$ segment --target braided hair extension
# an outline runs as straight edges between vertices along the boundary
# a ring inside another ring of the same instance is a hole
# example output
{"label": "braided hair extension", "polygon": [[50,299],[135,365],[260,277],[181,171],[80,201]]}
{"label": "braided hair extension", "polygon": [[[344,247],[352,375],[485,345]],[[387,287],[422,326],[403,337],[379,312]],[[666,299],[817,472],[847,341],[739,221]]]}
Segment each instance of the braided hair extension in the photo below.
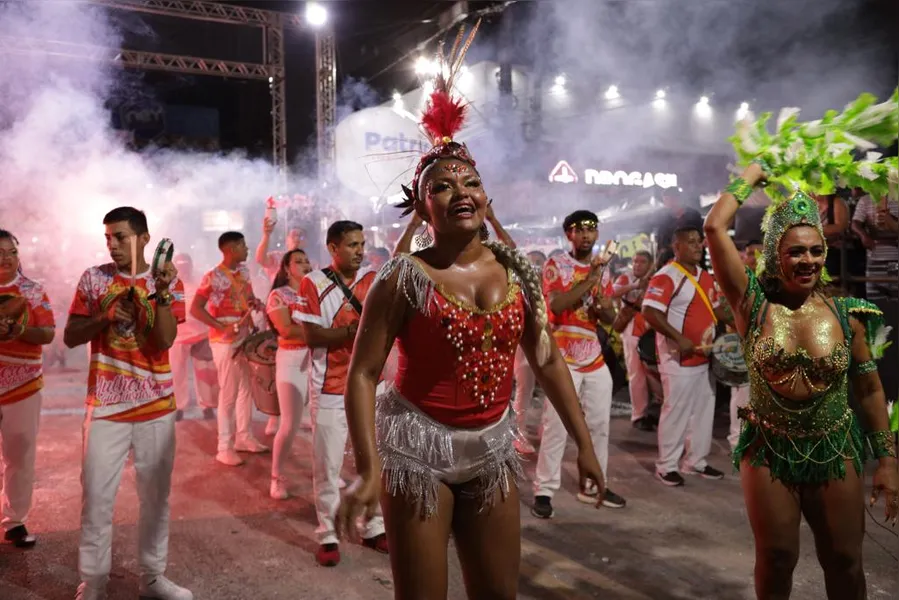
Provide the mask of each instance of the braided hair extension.
{"label": "braided hair extension", "polygon": [[536,356],[538,365],[543,366],[549,360],[551,348],[551,342],[548,331],[548,316],[546,302],[543,295],[541,278],[526,256],[517,250],[498,242],[492,241],[487,241],[483,244],[492,251],[502,265],[515,273],[521,282],[530,308],[529,313],[532,317],[535,330],[538,334]]}

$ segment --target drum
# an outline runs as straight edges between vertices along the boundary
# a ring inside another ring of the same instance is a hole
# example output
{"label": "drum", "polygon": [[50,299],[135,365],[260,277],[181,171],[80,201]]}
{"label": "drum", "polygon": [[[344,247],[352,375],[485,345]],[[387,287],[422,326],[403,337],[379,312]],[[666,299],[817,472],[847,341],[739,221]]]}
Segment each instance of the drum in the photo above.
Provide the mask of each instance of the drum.
{"label": "drum", "polygon": [[653,367],[657,367],[658,363],[658,356],[656,342],[656,332],[653,330],[648,330],[639,338],[637,349],[639,356],[645,365]]}
{"label": "drum", "polygon": [[741,338],[736,333],[726,333],[715,339],[710,356],[712,373],[719,382],[730,387],[738,387],[748,384],[749,378],[748,370],[744,358]]}
{"label": "drum", "polygon": [[208,339],[204,339],[190,346],[190,355],[194,360],[212,362],[213,360],[213,356],[210,343],[209,343]]}
{"label": "drum", "polygon": [[10,294],[0,295],[0,318],[8,319],[16,321],[22,317],[26,310],[27,306],[27,302],[26,298],[19,296],[14,296]]}
{"label": "drum", "polygon": [[174,248],[172,240],[164,238],[160,240],[154,253],[151,265],[152,272],[155,274],[161,271],[167,262],[171,262],[173,258]]}
{"label": "drum", "polygon": [[275,331],[270,330],[256,333],[248,337],[239,347],[236,351],[245,355],[249,363],[251,392],[258,410],[268,415],[279,417],[280,413],[275,380],[275,357],[277,350],[277,335]]}

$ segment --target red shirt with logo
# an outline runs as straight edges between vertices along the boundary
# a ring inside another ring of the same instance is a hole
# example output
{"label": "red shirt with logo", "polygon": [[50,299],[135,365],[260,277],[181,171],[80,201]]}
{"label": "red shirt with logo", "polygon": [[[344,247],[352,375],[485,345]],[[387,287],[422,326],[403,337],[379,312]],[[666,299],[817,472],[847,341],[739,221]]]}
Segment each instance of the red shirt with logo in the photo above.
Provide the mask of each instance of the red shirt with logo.
{"label": "red shirt with logo", "polygon": [[[323,270],[317,270],[308,274],[301,283],[299,295],[305,303],[301,308],[299,317],[302,321],[318,325],[324,328],[340,328],[359,322],[361,316],[348,301],[342,289],[327,276]],[[310,401],[320,408],[343,408],[348,371],[354,340],[350,340],[339,346],[312,348],[312,375],[310,385]],[[364,300],[376,277],[376,272],[368,267],[358,271],[353,282],[346,284],[361,305]]]}
{"label": "red shirt with logo", "polygon": [[[160,417],[175,410],[172,375],[167,350],[158,351],[145,340],[155,323],[156,301],[148,298],[155,293],[155,280],[148,271],[136,277],[134,299],[137,309],[136,322],[130,325],[112,324],[90,341],[91,359],[88,379],[87,404],[92,407],[91,417],[126,422],[144,421]],[[70,310],[70,315],[89,317],[107,310],[114,300],[128,296],[131,286],[130,275],[119,272],[114,263],[89,268],[81,277]],[[169,288],[173,296],[171,308],[178,324],[183,323],[185,318],[184,291],[183,284],[175,278]]]}
{"label": "red shirt with logo", "polygon": [[[592,294],[587,294],[578,304],[558,315],[551,312],[549,316],[555,340],[563,357],[570,368],[580,372],[592,372],[604,366],[604,357],[597,333],[597,324],[590,314],[589,308],[593,302]],[[568,254],[561,254],[551,258],[546,262],[543,273],[543,290],[548,302],[552,294],[566,292],[588,277],[590,265],[579,262]]]}
{"label": "red shirt with logo", "polygon": [[[273,289],[269,295],[266,306],[266,311],[269,316],[277,310],[286,308],[293,324],[297,324],[302,322],[302,310],[306,303],[305,299],[298,294],[299,293],[287,285]],[[278,348],[284,350],[297,350],[307,348],[305,342],[295,339],[289,339],[279,335],[278,338]]]}
{"label": "red shirt with logo", "polygon": [[[640,337],[646,332],[648,328],[642,313],[637,312],[625,329],[623,334],[635,337]],[[613,291],[617,292],[637,282],[637,278],[634,277],[633,273],[629,271],[620,275],[613,285]],[[632,303],[637,300],[631,294],[639,295],[639,291],[635,290],[624,295],[622,298]]]}
{"label": "red shirt with logo", "polygon": [[[206,310],[211,316],[224,324],[231,324],[239,322],[248,313],[255,298],[251,284],[249,271],[246,266],[242,264],[236,269],[232,270],[221,264],[204,275],[196,294],[206,299]],[[210,329],[209,334],[210,343],[223,343],[230,344],[237,339],[238,333],[234,331],[232,327],[228,327],[221,331]]]}
{"label": "red shirt with logo", "polygon": [[[0,341],[0,405],[5,405],[28,398],[43,388],[42,367],[42,346],[17,339],[8,341]],[[0,304],[16,298],[23,298],[25,302],[23,313],[14,320],[16,324],[26,327],[56,327],[49,298],[41,285],[19,273],[10,283],[0,285]]]}
{"label": "red shirt with logo", "polygon": [[[678,267],[677,263],[672,261],[656,273],[650,281],[643,300],[643,307],[655,308],[664,314],[669,324],[677,331],[692,341],[695,346],[710,346],[714,341],[716,320],[712,312],[689,279]],[[695,353],[686,358],[680,358],[677,343],[658,333],[656,340],[659,358],[660,371],[667,367],[688,367],[707,366],[708,358],[704,353]],[[719,298],[714,278],[706,271],[697,266],[692,273],[695,281],[704,292],[712,308],[718,306]]]}

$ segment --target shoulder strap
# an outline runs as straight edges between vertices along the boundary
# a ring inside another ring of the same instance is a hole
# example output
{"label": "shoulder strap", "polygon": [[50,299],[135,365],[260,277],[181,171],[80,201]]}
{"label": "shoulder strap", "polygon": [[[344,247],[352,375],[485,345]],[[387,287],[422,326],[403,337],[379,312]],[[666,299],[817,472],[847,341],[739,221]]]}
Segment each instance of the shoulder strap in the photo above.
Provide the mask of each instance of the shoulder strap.
{"label": "shoulder strap", "polygon": [[322,270],[326,277],[338,286],[344,294],[348,302],[361,317],[362,311],[362,304],[345,283],[342,278],[337,275],[331,268],[327,267]]}
{"label": "shoulder strap", "polygon": [[675,261],[674,260],[671,264],[687,277],[691,284],[693,285],[712,317],[714,322],[717,324],[718,320],[714,312],[714,310],[706,293],[699,284],[693,275],[687,271],[684,267]]}

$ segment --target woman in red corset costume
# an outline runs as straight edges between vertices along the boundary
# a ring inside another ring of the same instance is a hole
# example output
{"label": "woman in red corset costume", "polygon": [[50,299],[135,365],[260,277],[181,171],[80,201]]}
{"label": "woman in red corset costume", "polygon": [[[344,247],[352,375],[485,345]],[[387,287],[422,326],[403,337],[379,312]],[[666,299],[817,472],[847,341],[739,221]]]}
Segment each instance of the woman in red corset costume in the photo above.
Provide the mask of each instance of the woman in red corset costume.
{"label": "woman in red corset costume", "polygon": [[[566,364],[548,334],[546,309],[539,278],[525,256],[504,245],[482,240],[488,199],[467,148],[451,139],[461,125],[464,107],[449,97],[453,74],[438,81],[422,123],[435,145],[420,161],[403,207],[420,215],[434,232],[431,246],[413,254],[399,254],[383,267],[366,300],[348,376],[346,409],[359,478],[347,491],[338,513],[337,532],[355,532],[354,521],[363,512],[372,514],[379,501],[384,512],[396,599],[427,600],[447,598],[447,551],[449,536],[453,534],[469,598],[515,599],[520,565],[520,504],[515,479],[521,472],[514,444],[517,434],[510,404],[515,352],[520,343],[537,377],[579,447],[578,470],[583,484],[588,478],[604,489],[603,478]],[[375,389],[384,364],[395,341],[399,343],[399,367],[392,387],[375,401]]]}

